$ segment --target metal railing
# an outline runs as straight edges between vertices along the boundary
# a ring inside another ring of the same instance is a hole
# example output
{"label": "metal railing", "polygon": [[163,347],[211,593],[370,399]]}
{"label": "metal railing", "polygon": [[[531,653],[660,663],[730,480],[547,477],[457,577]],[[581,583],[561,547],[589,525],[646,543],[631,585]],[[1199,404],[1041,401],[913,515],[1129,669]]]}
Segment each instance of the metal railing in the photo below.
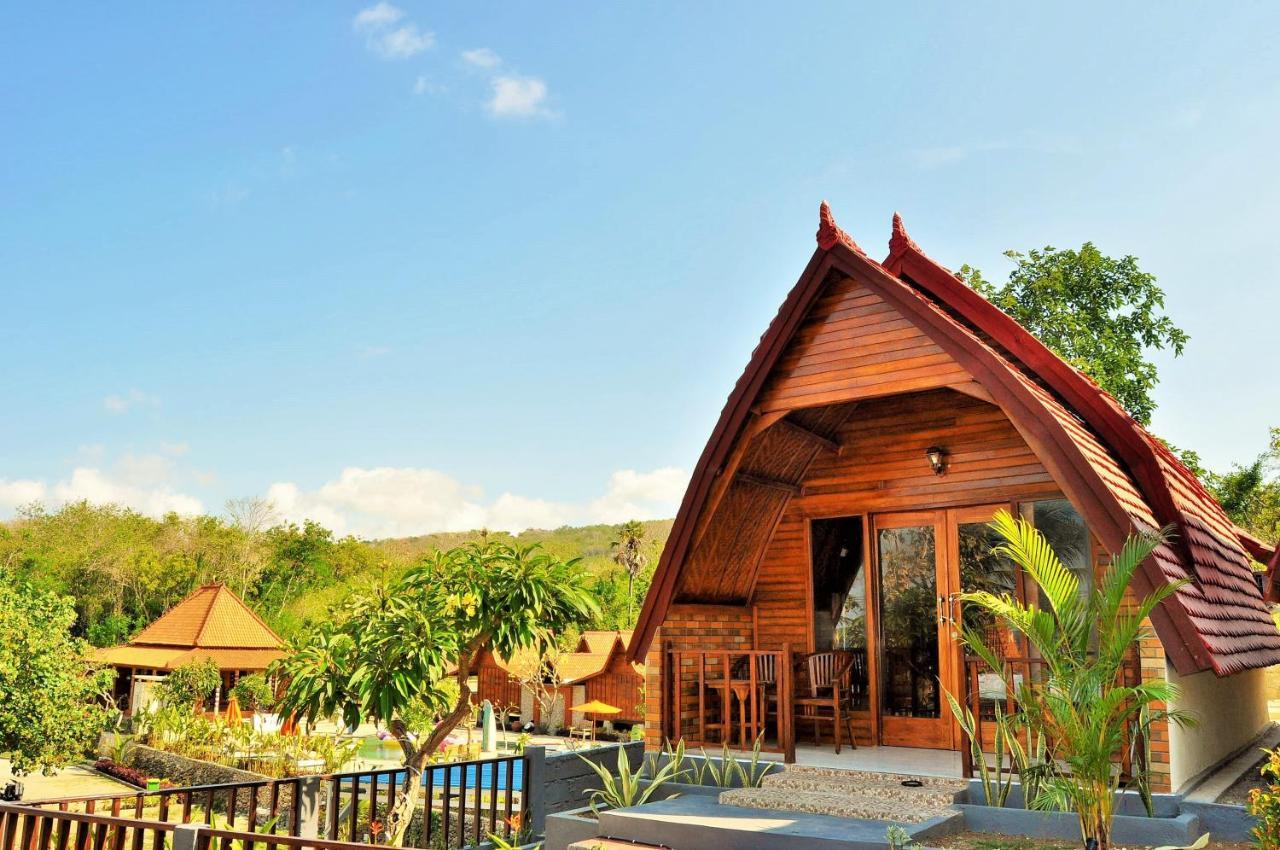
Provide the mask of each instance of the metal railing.
{"label": "metal railing", "polygon": [[[215,837],[232,832],[245,850],[255,843],[277,846],[332,846],[376,842],[406,776],[404,767],[382,769],[254,781],[41,800],[0,807],[8,822],[17,816],[18,823],[3,834],[0,850],[50,850],[50,839],[57,850],[101,850],[148,850],[148,834],[154,850],[161,850],[160,836],[179,825],[202,824],[202,834]],[[411,824],[406,845],[464,848],[479,845],[492,833],[510,839],[518,834],[537,789],[525,789],[531,757],[541,761],[546,755],[541,747],[529,747],[525,754],[428,765],[422,772],[418,822]],[[27,836],[15,848],[14,835]],[[68,836],[77,823],[74,841]]]}

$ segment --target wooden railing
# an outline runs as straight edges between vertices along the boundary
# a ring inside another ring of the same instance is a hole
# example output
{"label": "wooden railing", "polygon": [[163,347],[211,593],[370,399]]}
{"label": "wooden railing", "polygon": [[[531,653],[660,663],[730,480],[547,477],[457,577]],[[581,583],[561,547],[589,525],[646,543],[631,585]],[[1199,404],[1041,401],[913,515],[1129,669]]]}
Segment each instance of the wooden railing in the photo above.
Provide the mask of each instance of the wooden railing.
{"label": "wooden railing", "polygon": [[[974,717],[974,737],[981,741],[983,754],[991,753],[993,749],[996,723],[996,705],[1004,714],[1013,714],[1017,707],[1014,689],[1023,682],[1032,682],[1044,676],[1047,664],[1043,659],[1023,656],[1005,656],[1003,676],[992,669],[977,655],[965,654],[965,689],[967,705]],[[962,761],[962,775],[967,778],[972,777],[976,766],[969,736],[962,729],[960,750]],[[1122,665],[1123,682],[1127,685],[1134,685],[1141,681],[1140,661],[1135,654]],[[1121,775],[1126,778],[1133,775],[1131,752],[1136,751],[1141,758],[1142,746],[1131,747],[1127,734],[1120,756]],[[1002,767],[1002,772],[1014,772],[1017,768],[1006,760]]]}
{"label": "wooden railing", "polygon": [[[276,837],[326,843],[376,841],[405,776],[404,767],[138,792],[118,795],[96,795],[27,802],[13,808],[53,817],[67,815],[92,823],[102,820],[132,824],[129,850],[145,850],[147,829],[163,831],[177,824],[205,824],[209,835],[240,830],[258,842],[300,847],[297,841],[273,841]],[[492,833],[511,839],[527,812],[529,797],[524,788],[528,756],[512,756],[429,765],[422,773],[422,820],[410,828],[409,839],[414,846],[466,847],[478,845]],[[75,850],[107,850],[96,837],[88,845],[74,844]],[[45,843],[32,847],[24,842],[16,850],[48,850]],[[0,844],[0,850],[15,850],[11,844]],[[110,850],[126,850],[113,843]],[[67,850],[64,842],[56,850]]]}
{"label": "wooden railing", "polygon": [[763,749],[783,752],[787,761],[794,760],[794,732],[792,719],[793,657],[788,645],[780,651],[754,650],[687,650],[668,647],[664,654],[663,686],[666,705],[664,736],[672,740],[683,738],[690,747],[727,743],[732,747],[749,749],[762,732],[766,737]]}

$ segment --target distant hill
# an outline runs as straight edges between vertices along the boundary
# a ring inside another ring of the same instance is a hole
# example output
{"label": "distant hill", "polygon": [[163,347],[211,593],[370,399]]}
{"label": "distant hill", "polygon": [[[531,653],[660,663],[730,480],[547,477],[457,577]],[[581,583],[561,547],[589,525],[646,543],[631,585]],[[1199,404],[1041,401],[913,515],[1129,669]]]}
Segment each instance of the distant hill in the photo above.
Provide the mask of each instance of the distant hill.
{"label": "distant hill", "polygon": [[[617,525],[600,524],[580,527],[565,526],[552,530],[529,529],[514,535],[506,532],[487,532],[491,538],[511,540],[522,545],[540,544],[547,552],[562,558],[580,557],[588,569],[597,574],[615,569],[611,546],[617,531]],[[368,545],[384,553],[391,561],[410,562],[433,550],[447,549],[477,538],[482,531],[436,533],[419,536],[372,541]],[[644,521],[646,537],[654,546],[652,559],[655,563],[669,535],[673,519]]]}

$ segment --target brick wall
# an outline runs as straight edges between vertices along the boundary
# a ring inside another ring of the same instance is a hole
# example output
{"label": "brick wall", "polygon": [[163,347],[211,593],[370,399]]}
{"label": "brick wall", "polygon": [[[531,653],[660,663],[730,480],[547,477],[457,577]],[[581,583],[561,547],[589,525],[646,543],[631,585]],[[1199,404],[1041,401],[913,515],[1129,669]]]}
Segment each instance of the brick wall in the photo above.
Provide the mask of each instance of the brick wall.
{"label": "brick wall", "polygon": [[[738,606],[679,604],[671,606],[661,626],[656,633],[647,655],[645,728],[647,747],[655,749],[661,745],[663,736],[662,705],[664,692],[662,674],[665,665],[664,652],[669,649],[682,650],[743,650],[753,648],[753,620],[750,608]],[[691,661],[687,661],[685,665],[687,671]]]}

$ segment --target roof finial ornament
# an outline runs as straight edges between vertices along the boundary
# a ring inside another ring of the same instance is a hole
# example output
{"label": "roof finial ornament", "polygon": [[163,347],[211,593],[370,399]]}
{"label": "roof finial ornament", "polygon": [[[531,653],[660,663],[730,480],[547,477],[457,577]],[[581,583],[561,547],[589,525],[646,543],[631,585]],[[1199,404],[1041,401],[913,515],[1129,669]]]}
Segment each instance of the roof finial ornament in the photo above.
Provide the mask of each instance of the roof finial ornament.
{"label": "roof finial ornament", "polygon": [[837,225],[828,202],[824,200],[820,206],[820,219],[819,226],[816,236],[818,246],[823,250],[829,250],[837,244],[842,243],[858,253],[864,253],[851,236]]}
{"label": "roof finial ornament", "polygon": [[909,249],[913,250],[919,253],[923,253],[919,246],[910,236],[906,230],[900,213],[894,212],[892,223],[892,234],[889,242],[890,256],[899,254]]}

